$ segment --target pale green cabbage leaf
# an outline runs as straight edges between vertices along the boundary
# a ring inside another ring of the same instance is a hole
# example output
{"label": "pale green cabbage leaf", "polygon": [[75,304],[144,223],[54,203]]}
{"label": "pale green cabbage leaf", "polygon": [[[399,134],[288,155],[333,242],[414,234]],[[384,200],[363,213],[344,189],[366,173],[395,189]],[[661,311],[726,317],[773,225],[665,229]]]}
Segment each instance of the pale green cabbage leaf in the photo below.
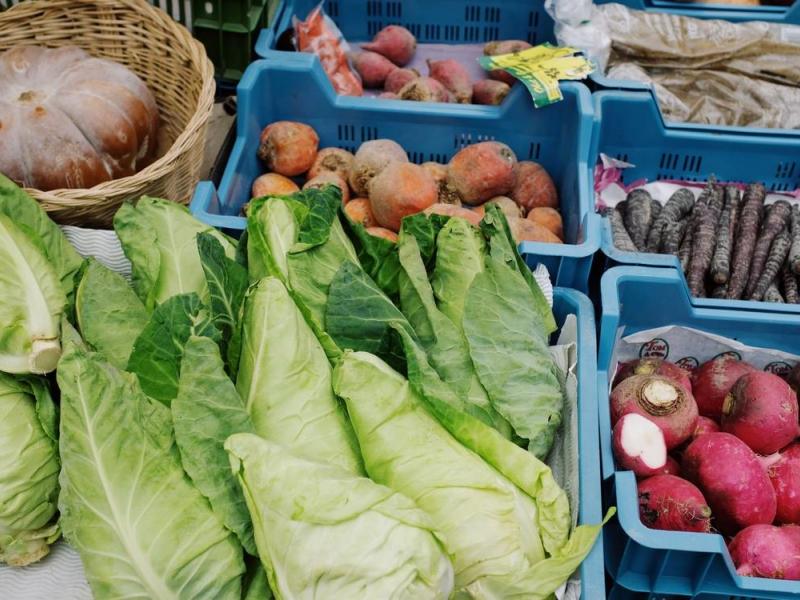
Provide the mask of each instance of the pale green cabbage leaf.
{"label": "pale green cabbage leaf", "polygon": [[23,566],[36,561],[48,554],[50,545],[60,535],[55,519],[57,507],[59,465],[57,439],[57,417],[55,408],[45,379],[34,376],[12,376],[0,372],[0,563],[7,563],[13,566]]}
{"label": "pale green cabbage leaf", "polygon": [[239,600],[244,569],[241,547],[184,472],[172,434],[170,412],[166,407],[147,398],[133,375],[122,372],[81,346],[80,340],[73,331],[65,345],[65,352],[58,369],[58,382],[61,392],[60,456],[62,465],[59,504],[61,523],[67,541],[78,551],[95,598],[156,598],[160,600],[208,598]]}
{"label": "pale green cabbage leaf", "polygon": [[257,434],[271,441],[282,444],[305,457],[334,463],[353,473],[362,473],[362,468],[356,440],[341,403],[334,395],[331,384],[331,367],[321,345],[281,281],[269,276],[257,283],[250,291],[245,303],[242,352],[236,384],[237,389],[253,422]]}
{"label": "pale green cabbage leaf", "polygon": [[364,477],[359,477],[336,466],[300,458],[282,447],[250,434],[236,434],[226,441],[233,471],[239,479],[253,519],[259,552],[276,597],[282,600],[340,599],[447,600],[453,585],[452,566],[434,533],[429,517],[408,498]]}

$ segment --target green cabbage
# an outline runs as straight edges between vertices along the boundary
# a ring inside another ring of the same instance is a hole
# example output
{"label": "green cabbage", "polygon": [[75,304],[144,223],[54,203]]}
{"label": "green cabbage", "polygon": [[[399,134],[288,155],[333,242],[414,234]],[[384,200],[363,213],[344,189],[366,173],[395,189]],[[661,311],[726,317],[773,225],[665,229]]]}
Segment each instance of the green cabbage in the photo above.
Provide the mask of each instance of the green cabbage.
{"label": "green cabbage", "polygon": [[45,380],[33,376],[17,377],[0,373],[0,561],[16,566],[21,566],[37,561],[48,553],[50,545],[59,535],[54,519],[57,507],[59,462],[56,435],[56,411]]}
{"label": "green cabbage", "polygon": [[419,398],[407,381],[371,354],[347,352],[334,371],[334,390],[345,400],[360,446],[367,471],[372,479],[410,497],[431,516],[436,531],[441,533],[455,568],[455,587],[468,597],[497,600],[512,597],[532,599],[547,599],[574,571],[592,547],[600,526],[580,526],[569,539],[570,515],[566,494],[555,483],[548,467],[476,419],[436,399]]}
{"label": "green cabbage", "polygon": [[162,600],[206,598],[240,600],[243,569],[242,548],[183,471],[172,434],[170,410],[145,396],[133,375],[118,370],[97,355],[83,348],[76,332],[67,330],[64,353],[57,372],[61,395],[60,453],[62,465],[59,504],[62,528],[67,541],[78,551],[95,598],[150,598]]}
{"label": "green cabbage", "polygon": [[239,479],[253,520],[260,555],[276,597],[283,600],[312,598],[359,600],[393,599],[398,600],[447,600],[453,584],[452,566],[434,534],[429,517],[406,497],[363,477],[359,477],[336,466],[298,458],[284,448],[250,434],[236,434],[224,444],[230,455],[232,469]]}
{"label": "green cabbage", "polygon": [[173,202],[144,196],[136,204],[124,203],[114,217],[114,228],[120,239],[125,253],[132,265],[132,281],[134,289],[150,311],[176,294],[196,292],[204,303],[209,301],[209,292],[197,245],[197,234],[206,233],[214,236],[222,245],[228,257],[233,258],[236,252],[235,244],[226,236],[214,228],[195,219],[183,205]]}
{"label": "green cabbage", "polygon": [[58,275],[38,244],[21,229],[10,217],[0,212],[0,371],[19,374],[32,373],[47,373],[55,369],[61,353],[60,337],[60,320],[66,306],[67,300]]}
{"label": "green cabbage", "polygon": [[342,406],[333,393],[331,385],[331,368],[324,351],[284,286],[278,279],[271,277],[262,280],[252,288],[245,303],[242,352],[236,386],[255,427],[257,434],[271,441],[282,444],[307,458],[334,463],[353,473],[362,473],[362,468],[355,438]]}

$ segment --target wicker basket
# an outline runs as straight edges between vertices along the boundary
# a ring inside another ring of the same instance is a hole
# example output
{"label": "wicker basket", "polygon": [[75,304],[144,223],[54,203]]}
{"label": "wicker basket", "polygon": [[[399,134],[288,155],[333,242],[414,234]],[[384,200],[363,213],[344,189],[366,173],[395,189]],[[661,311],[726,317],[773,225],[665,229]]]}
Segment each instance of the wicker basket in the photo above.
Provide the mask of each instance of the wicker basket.
{"label": "wicker basket", "polygon": [[0,13],[0,53],[16,45],[34,45],[52,47],[75,45],[95,56],[110,59],[125,65],[143,79],[154,95],[160,112],[159,158],[141,171],[131,176],[103,183],[89,189],[29,190],[56,222],[87,226],[108,226],[120,203],[147,195],[188,203],[200,174],[208,122],[213,106],[215,88],[213,67],[202,45],[168,15],[143,0],[29,0]]}

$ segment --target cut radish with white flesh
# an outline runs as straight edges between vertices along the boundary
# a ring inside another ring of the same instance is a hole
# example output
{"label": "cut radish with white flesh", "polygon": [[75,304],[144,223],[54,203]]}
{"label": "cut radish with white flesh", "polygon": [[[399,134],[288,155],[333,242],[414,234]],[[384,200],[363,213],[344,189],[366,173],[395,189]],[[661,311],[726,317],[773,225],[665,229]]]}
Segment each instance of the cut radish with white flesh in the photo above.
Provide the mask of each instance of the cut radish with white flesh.
{"label": "cut radish with white flesh", "polygon": [[633,471],[636,475],[644,477],[653,475],[665,467],[667,460],[667,450],[663,432],[655,423],[643,416],[635,413],[630,413],[623,416],[614,427],[613,434],[613,447],[617,460],[622,467]]}

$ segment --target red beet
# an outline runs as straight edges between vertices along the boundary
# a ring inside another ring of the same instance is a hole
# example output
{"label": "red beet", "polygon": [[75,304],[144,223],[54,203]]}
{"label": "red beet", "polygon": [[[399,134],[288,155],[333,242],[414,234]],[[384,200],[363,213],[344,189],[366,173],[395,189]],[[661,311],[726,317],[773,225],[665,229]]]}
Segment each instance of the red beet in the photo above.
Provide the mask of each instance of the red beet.
{"label": "red beet", "polygon": [[428,59],[427,63],[429,68],[429,76],[439,82],[454,95],[456,102],[461,103],[470,103],[472,99],[472,83],[469,74],[463,66],[457,61],[453,59],[435,60]]}
{"label": "red beet", "polygon": [[416,40],[413,34],[407,29],[401,26],[393,25],[389,25],[378,32],[370,43],[362,44],[361,47],[365,50],[375,52],[385,57],[397,65],[402,67],[409,63],[413,57],[416,47]]}
{"label": "red beet", "polygon": [[612,437],[612,444],[615,456],[621,468],[633,471],[637,476],[648,477],[657,474],[664,469],[667,463],[667,452],[663,433],[657,425],[644,416],[634,413],[630,413],[623,416],[614,427]]}
{"label": "red beet", "polygon": [[714,513],[716,527],[725,534],[732,535],[742,528],[750,525],[772,523],[776,513],[776,496],[766,472],[756,456],[746,444],[731,434],[720,432],[705,434],[692,441],[683,454],[682,469],[686,478],[698,485],[705,495]]}
{"label": "red beet", "polygon": [[[496,41],[487,43],[484,47],[484,55],[493,56],[517,52],[533,47],[528,42],[521,40],[508,40],[504,41]],[[516,78],[506,71],[502,69],[495,69],[488,72],[489,78],[503,82],[510,86],[516,82]]]}
{"label": "red beet", "polygon": [[408,83],[416,78],[420,77],[420,73],[416,69],[410,68],[397,68],[388,74],[384,83],[384,88],[385,92],[392,92],[396,94]]}
{"label": "red beet", "polygon": [[668,451],[675,448],[688,439],[695,429],[697,418],[697,408],[691,393],[681,385],[665,377],[656,375],[635,375],[626,379],[614,388],[610,396],[612,425],[616,425],[617,421],[626,414],[637,413],[645,416],[662,429]]}
{"label": "red beet", "polygon": [[776,375],[767,372],[755,371],[740,377],[731,389],[724,401],[721,422],[721,429],[736,436],[747,444],[754,451],[761,454],[770,454],[776,452],[794,440],[798,433],[798,404],[796,395],[785,381]]}
{"label": "red beet", "polygon": [[766,524],[756,524],[748,527],[739,532],[731,542],[728,548],[739,575],[792,580],[800,580],[800,547],[792,534],[787,532],[785,528],[777,527]]}
{"label": "red beet", "polygon": [[706,362],[699,366],[692,374],[693,393],[698,406],[699,413],[704,416],[719,420],[722,413],[722,408],[725,397],[733,385],[742,375],[757,370],[753,366],[727,355],[725,355]]}
{"label": "red beet", "polygon": [[500,105],[511,90],[509,85],[503,82],[489,79],[474,82],[472,90],[472,100],[474,104],[489,105]]}
{"label": "red beet", "polygon": [[451,93],[438,81],[429,77],[419,77],[410,81],[399,90],[398,95],[401,99],[406,100],[426,102],[451,102]]}
{"label": "red beet", "polygon": [[692,436],[694,439],[701,435],[709,433],[719,432],[720,428],[716,421],[707,417],[699,416],[697,422],[695,429]]}
{"label": "red beet", "polygon": [[644,358],[620,364],[614,382],[614,387],[627,378],[634,375],[643,375],[654,374],[666,377],[678,383],[691,392],[692,388],[689,373],[675,364],[666,360],[658,358]]}
{"label": "red beet", "polygon": [[701,491],[690,482],[673,475],[656,475],[637,483],[640,517],[642,522],[647,528],[676,531],[709,532],[711,511]]}
{"label": "red beet", "polygon": [[800,524],[800,443],[795,443],[784,449],[777,461],[768,468],[767,472],[775,491],[777,502],[777,508],[776,521],[780,523],[795,524]]}
{"label": "red beet", "polygon": [[506,144],[490,141],[470,145],[456,153],[448,164],[448,183],[466,204],[477,205],[497,196],[507,195],[514,183],[514,168],[517,163],[516,155]]}
{"label": "red beet", "polygon": [[365,51],[357,54],[353,58],[353,64],[360,76],[363,84],[365,88],[378,88],[383,87],[385,81],[389,74],[395,70],[397,70],[397,66],[386,58],[378,53]]}

